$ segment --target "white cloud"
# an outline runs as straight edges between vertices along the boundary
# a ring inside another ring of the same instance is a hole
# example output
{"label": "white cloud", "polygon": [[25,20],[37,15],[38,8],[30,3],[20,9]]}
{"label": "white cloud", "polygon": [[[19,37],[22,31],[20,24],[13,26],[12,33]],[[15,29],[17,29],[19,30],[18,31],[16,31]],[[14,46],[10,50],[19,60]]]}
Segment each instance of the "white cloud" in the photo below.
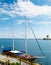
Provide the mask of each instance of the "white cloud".
{"label": "white cloud", "polygon": [[32,4],[34,3],[28,2],[18,2],[19,8],[22,12],[20,15],[23,14],[24,15],[25,14],[27,16],[36,16],[44,14],[45,15],[51,15],[51,9],[50,11],[51,7],[51,6],[39,6]]}
{"label": "white cloud", "polygon": [[[32,23],[33,24],[43,25],[47,25],[51,24],[51,21],[42,21],[34,22],[34,20],[29,20],[30,24]],[[21,24],[25,22],[25,20],[17,20],[17,24]],[[49,16],[49,18],[50,18],[50,17]],[[26,20],[26,22],[27,22],[27,21]]]}
{"label": "white cloud", "polygon": [[51,0],[46,1],[49,2],[51,3]]}
{"label": "white cloud", "polygon": [[10,18],[7,17],[5,18],[0,18],[0,20],[8,20]]}
{"label": "white cloud", "polygon": [[0,13],[9,15],[9,16],[13,17],[15,15],[13,11],[12,12],[10,11],[5,10],[2,8],[0,8]]}
{"label": "white cloud", "polygon": [[24,20],[17,20],[17,24],[21,24],[22,23],[26,21]]}
{"label": "white cloud", "polygon": [[4,28],[0,28],[0,32],[2,31],[6,32],[4,31],[9,31],[9,27],[5,28],[7,27],[2,27]]}
{"label": "white cloud", "polygon": [[51,19],[51,16],[49,16],[47,17]]}
{"label": "white cloud", "polygon": [[51,24],[51,22],[45,22],[47,21],[43,22],[34,22],[34,24],[44,24],[42,25],[46,24],[45,25]]}
{"label": "white cloud", "polygon": [[[24,20],[17,20],[17,24],[21,24],[25,22],[26,21]],[[30,20],[29,21],[31,23],[34,21]],[[26,22],[28,22],[28,21],[27,19]]]}
{"label": "white cloud", "polygon": [[[19,0],[16,4],[15,2],[13,6],[12,4],[8,7],[11,9],[9,11],[3,8],[0,8],[0,13],[4,13],[7,14],[12,17],[15,17],[15,15],[25,16],[26,15],[28,17],[34,17],[40,15],[46,15],[51,16],[51,6],[46,6],[48,5],[42,6],[34,5],[33,3],[29,1],[28,2],[24,1],[26,2],[20,1]],[[3,6],[7,8],[8,6],[6,6],[6,4]]]}

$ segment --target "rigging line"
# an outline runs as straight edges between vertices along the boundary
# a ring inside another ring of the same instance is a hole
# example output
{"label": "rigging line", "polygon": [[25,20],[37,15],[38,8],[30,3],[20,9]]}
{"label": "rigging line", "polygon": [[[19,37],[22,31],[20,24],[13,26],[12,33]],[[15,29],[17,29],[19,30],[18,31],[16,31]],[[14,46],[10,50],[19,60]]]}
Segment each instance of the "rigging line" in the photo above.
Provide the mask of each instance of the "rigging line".
{"label": "rigging line", "polygon": [[28,19],[26,18],[28,21],[28,25],[29,23],[30,29],[31,29],[36,41],[41,52],[43,56],[45,56],[40,46],[38,41],[32,28]]}
{"label": "rigging line", "polygon": [[40,46],[38,41],[32,28],[29,22],[28,22],[32,31],[33,34],[38,45],[38,47],[39,47],[41,51],[43,56],[44,56],[44,54]]}

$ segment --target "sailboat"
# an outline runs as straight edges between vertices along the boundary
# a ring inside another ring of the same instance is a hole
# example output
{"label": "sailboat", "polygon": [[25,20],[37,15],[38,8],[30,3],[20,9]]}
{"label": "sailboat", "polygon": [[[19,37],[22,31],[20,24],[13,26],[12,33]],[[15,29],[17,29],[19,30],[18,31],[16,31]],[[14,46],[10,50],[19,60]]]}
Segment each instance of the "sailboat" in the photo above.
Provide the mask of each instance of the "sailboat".
{"label": "sailboat", "polygon": [[[16,57],[17,58],[18,57],[21,61],[21,59],[32,63],[35,59],[41,58],[45,58],[43,57],[34,56],[27,54],[27,38],[26,31],[27,33],[26,28],[26,20],[25,22],[25,45],[26,43],[25,48],[25,52],[23,51],[19,51],[14,49],[14,27],[12,27],[13,35],[13,48],[9,47],[10,48],[4,48],[2,54],[8,55],[12,57]],[[28,22],[33,34],[35,37],[35,39],[43,55],[44,55],[42,50],[37,40],[32,28],[29,22]],[[13,24],[14,24],[14,23],[13,22]],[[37,64],[36,63],[36,65],[37,65]],[[39,63],[39,65],[40,65],[40,64]]]}
{"label": "sailboat", "polygon": [[16,57],[20,55],[26,53],[23,51],[19,51],[14,49],[14,20],[12,23],[12,47],[9,47],[3,48],[2,54],[5,54],[11,56]]}

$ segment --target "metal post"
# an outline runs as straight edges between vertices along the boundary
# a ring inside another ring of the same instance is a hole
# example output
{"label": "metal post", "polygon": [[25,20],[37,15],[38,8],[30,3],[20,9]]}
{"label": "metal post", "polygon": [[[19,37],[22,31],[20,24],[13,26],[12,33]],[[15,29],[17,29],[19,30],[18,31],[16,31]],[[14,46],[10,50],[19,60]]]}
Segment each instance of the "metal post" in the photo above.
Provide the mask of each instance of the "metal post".
{"label": "metal post", "polygon": [[21,58],[20,60],[20,65],[21,65]]}
{"label": "metal post", "polygon": [[14,20],[12,23],[12,33],[13,45],[13,51],[14,49]]}
{"label": "metal post", "polygon": [[26,19],[26,15],[25,18],[25,49],[27,55],[27,26]]}

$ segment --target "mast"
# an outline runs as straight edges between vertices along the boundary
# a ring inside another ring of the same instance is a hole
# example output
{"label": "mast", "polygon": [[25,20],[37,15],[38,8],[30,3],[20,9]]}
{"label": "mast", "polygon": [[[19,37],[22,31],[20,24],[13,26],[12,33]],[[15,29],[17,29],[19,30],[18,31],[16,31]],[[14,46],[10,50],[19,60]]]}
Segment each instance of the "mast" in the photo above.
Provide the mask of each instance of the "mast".
{"label": "mast", "polygon": [[12,45],[14,51],[14,20],[12,23],[12,34],[13,46]]}
{"label": "mast", "polygon": [[26,19],[26,15],[25,18],[25,50],[27,56],[27,26]]}

